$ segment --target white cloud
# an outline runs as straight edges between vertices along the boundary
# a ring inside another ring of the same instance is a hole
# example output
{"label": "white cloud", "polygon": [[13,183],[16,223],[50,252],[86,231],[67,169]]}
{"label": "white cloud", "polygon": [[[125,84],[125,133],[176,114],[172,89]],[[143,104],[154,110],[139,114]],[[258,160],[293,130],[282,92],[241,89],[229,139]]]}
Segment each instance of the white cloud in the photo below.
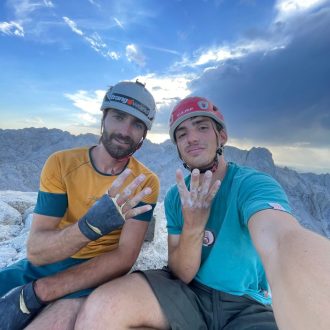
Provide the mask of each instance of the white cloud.
{"label": "white cloud", "polygon": [[120,20],[115,17],[113,17],[114,20],[119,27],[124,30],[124,27],[123,24],[119,21]]}
{"label": "white cloud", "polygon": [[79,90],[79,91],[73,94],[66,93],[65,96],[72,101],[73,101],[73,105],[85,113],[89,114],[93,116],[101,114],[100,113],[100,108],[105,92],[106,91],[101,90],[97,90],[93,92],[88,92],[83,90]]}
{"label": "white cloud", "polygon": [[277,16],[276,21],[281,20],[286,20],[294,16],[305,13],[306,12],[312,10],[317,7],[328,1],[329,0],[278,0],[275,6],[276,10],[278,11],[278,15]]}
{"label": "white cloud", "polygon": [[108,51],[107,53],[107,57],[109,57],[114,60],[118,60],[120,58],[120,54],[114,51]]}
{"label": "white cloud", "polygon": [[67,25],[71,28],[72,31],[80,36],[84,37],[83,38],[91,47],[93,49],[97,52],[103,56],[107,58],[111,58],[113,60],[117,60],[120,58],[120,54],[114,51],[108,50],[107,44],[103,41],[99,34],[95,32],[91,35],[86,35],[83,31],[78,28],[76,23],[74,21],[67,17],[63,17],[63,19]]}
{"label": "white cloud", "polygon": [[181,61],[177,62],[173,65],[172,69],[178,69],[186,67],[204,67],[208,65],[220,62],[224,62],[231,59],[235,59],[246,56],[253,53],[258,52],[268,52],[283,48],[288,41],[284,38],[280,39],[282,40],[277,41],[273,40],[257,39],[248,41],[244,40],[232,45],[227,45],[205,49],[201,49],[197,51],[193,58],[190,58],[185,55]]}
{"label": "white cloud", "polygon": [[88,113],[83,113],[78,115],[78,118],[81,120],[80,125],[87,126],[94,124],[96,124],[98,121],[99,120],[90,114]]}
{"label": "white cloud", "polygon": [[54,6],[54,5],[51,0],[44,0],[44,3],[46,7],[53,8]]}
{"label": "white cloud", "polygon": [[105,53],[102,51],[107,47],[106,43],[104,43],[102,39],[97,33],[93,33],[93,35],[91,36],[86,36],[84,37],[85,39],[90,45],[94,50],[100,53],[104,56],[105,56]]}
{"label": "white cloud", "polygon": [[35,1],[27,0],[12,0],[10,3],[12,6],[16,15],[17,19],[24,20],[26,19],[29,20],[31,19],[31,14],[35,11],[44,8],[51,8],[55,7],[51,0],[44,0],[40,1],[33,0]]}
{"label": "white cloud", "polygon": [[63,19],[67,25],[71,28],[72,31],[81,36],[85,35],[84,34],[79,28],[78,30],[76,23],[72,20],[67,17],[64,16]]}
{"label": "white cloud", "polygon": [[101,8],[101,7],[96,1],[92,0],[88,0],[91,4],[99,8]]}
{"label": "white cloud", "polygon": [[43,119],[39,117],[35,117],[31,118],[28,118],[23,121],[25,123],[31,125],[33,125],[33,127],[39,127],[45,125],[45,123]]}
{"label": "white cloud", "polygon": [[137,46],[133,44],[130,44],[126,46],[126,56],[129,62],[133,62],[137,64],[142,67],[145,66],[145,57],[141,51]]}
{"label": "white cloud", "polygon": [[189,82],[194,78],[193,74],[174,75],[164,76],[157,76],[153,74],[148,75],[135,77],[140,81],[146,84],[146,88],[151,92],[154,97],[158,107],[168,106],[175,101],[184,97],[190,94],[190,90],[188,86]]}
{"label": "white cloud", "polygon": [[24,37],[24,30],[22,26],[18,23],[13,21],[9,22],[0,22],[0,32],[1,32],[7,35],[12,35],[20,37]]}

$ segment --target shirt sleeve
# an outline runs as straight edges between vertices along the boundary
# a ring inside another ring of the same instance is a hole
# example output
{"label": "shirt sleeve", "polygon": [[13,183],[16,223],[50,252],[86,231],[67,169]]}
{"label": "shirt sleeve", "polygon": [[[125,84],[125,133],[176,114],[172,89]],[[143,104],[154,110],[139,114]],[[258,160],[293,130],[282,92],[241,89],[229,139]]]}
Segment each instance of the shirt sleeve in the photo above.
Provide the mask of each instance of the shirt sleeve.
{"label": "shirt sleeve", "polygon": [[273,209],[286,212],[291,213],[291,209],[289,205],[288,199],[283,189],[277,181],[267,174],[259,172],[255,172],[244,179],[239,190],[238,201],[238,205],[240,212],[241,219],[244,225],[247,225],[249,220],[256,212],[267,209]]}
{"label": "shirt sleeve", "polygon": [[158,177],[154,174],[149,175],[151,176],[145,181],[144,187],[150,187],[152,190],[151,194],[145,196],[143,200],[135,207],[137,207],[149,204],[153,208],[149,211],[141,214],[134,217],[134,219],[144,221],[150,222],[153,216],[154,209],[156,205],[158,199],[160,187],[159,181]]}
{"label": "shirt sleeve", "polygon": [[37,201],[34,212],[38,214],[57,217],[63,217],[67,209],[68,203],[66,188],[64,181],[62,177],[60,163],[56,153],[48,158],[42,170],[40,180],[40,184]]}

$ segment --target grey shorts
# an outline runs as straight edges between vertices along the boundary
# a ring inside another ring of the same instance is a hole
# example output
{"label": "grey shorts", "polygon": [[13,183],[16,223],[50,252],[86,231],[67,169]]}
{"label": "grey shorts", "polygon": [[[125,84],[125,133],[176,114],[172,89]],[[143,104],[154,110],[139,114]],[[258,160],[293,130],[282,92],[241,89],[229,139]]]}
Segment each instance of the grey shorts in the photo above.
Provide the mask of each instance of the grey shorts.
{"label": "grey shorts", "polygon": [[278,330],[276,324],[271,306],[262,304],[247,296],[237,296],[212,289],[195,281],[187,285],[176,277],[166,268],[161,270],[150,270],[141,272],[145,277],[152,289],[159,302],[162,309],[170,325],[172,330],[200,330],[204,329],[225,330]]}

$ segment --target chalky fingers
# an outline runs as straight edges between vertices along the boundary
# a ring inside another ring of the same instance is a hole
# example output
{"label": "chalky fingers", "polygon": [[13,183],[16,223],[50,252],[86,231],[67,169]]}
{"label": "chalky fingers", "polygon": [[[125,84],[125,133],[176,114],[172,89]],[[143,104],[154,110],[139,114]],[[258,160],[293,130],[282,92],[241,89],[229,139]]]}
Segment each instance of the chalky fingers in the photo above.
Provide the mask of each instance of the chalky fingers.
{"label": "chalky fingers", "polygon": [[119,206],[122,206],[129,198],[134,192],[139,185],[145,180],[145,175],[141,174],[132,181],[119,195],[118,197],[117,195],[116,201]]}
{"label": "chalky fingers", "polygon": [[190,194],[191,199],[193,202],[197,200],[198,196],[199,182],[200,175],[200,171],[198,169],[194,169],[191,174]]}
{"label": "chalky fingers", "polygon": [[127,178],[131,173],[131,170],[129,169],[125,169],[114,181],[108,191],[108,193],[110,197],[114,197],[117,196],[122,186]]}
{"label": "chalky fingers", "polygon": [[136,217],[136,216],[151,210],[152,209],[151,205],[144,205],[139,207],[133,208],[126,212],[124,216],[126,221],[127,220]]}
{"label": "chalky fingers", "polygon": [[134,208],[145,196],[150,194],[152,192],[151,188],[148,187],[144,189],[139,193],[131,199],[126,201],[122,206],[122,212],[126,217],[126,213],[130,210]]}

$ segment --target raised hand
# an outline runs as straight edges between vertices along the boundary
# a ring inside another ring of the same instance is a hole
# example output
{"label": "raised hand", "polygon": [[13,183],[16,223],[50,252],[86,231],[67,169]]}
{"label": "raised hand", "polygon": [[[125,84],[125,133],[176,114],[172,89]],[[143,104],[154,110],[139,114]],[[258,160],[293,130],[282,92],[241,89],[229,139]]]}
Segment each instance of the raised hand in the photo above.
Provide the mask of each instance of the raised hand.
{"label": "raised hand", "polygon": [[148,211],[151,209],[151,205],[146,205],[134,208],[143,198],[146,195],[151,194],[151,188],[147,187],[134,196],[132,196],[137,187],[145,180],[145,176],[142,174],[136,178],[120,193],[126,178],[130,175],[131,171],[127,168],[113,183],[108,192],[99,199],[78,222],[78,225],[80,230],[84,236],[91,240],[95,240],[123,226],[125,220],[135,217],[138,215]]}
{"label": "raised hand", "polygon": [[183,174],[181,170],[177,170],[176,175],[176,180],[181,200],[183,214],[185,226],[193,227],[194,228],[204,230],[206,224],[209,216],[212,202],[220,186],[220,181],[216,180],[211,187],[212,177],[212,171],[206,171],[202,178],[198,169],[194,169],[191,174],[190,190],[188,190],[185,184]]}
{"label": "raised hand", "polygon": [[119,193],[127,177],[130,175],[131,171],[127,169],[122,173],[118,177],[113,183],[108,191],[108,195],[115,200],[120,212],[125,220],[132,218],[138,215],[146,212],[152,209],[150,205],[146,205],[135,208],[135,207],[144,197],[152,192],[150,187],[146,187],[140,192],[134,196],[133,194],[136,189],[145,179],[145,175],[141,174],[136,178],[120,193]]}

